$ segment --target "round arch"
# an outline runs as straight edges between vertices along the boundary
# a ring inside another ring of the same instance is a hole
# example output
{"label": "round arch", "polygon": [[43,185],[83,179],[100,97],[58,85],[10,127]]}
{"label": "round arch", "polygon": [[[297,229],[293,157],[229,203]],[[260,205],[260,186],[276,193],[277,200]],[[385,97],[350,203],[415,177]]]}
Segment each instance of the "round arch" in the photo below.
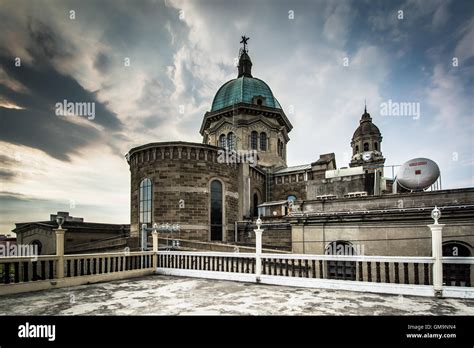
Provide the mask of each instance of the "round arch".
{"label": "round arch", "polygon": [[[333,279],[356,280],[356,261],[339,261],[331,260],[327,262],[327,266],[326,270],[327,272],[328,278]],[[325,254],[330,255],[356,255],[355,249],[353,247],[352,243],[348,241],[338,240],[336,241],[330,242],[326,245],[325,250]]]}
{"label": "round arch", "polygon": [[[457,264],[443,263],[443,281],[446,285],[451,286],[471,286],[471,264]],[[468,243],[460,241],[452,240],[454,241],[447,241],[443,242],[442,249],[444,257],[468,257],[472,256],[472,248]]]}
{"label": "round arch", "polygon": [[258,210],[258,205],[262,203],[262,196],[259,190],[257,189],[256,188],[253,192],[252,199],[252,215],[253,217],[257,217],[259,215]]}
{"label": "round arch", "polygon": [[222,241],[226,239],[224,233],[226,224],[225,221],[225,184],[223,180],[216,177],[214,177],[209,180],[208,188],[209,196],[208,204],[209,208],[209,240],[214,241]]}

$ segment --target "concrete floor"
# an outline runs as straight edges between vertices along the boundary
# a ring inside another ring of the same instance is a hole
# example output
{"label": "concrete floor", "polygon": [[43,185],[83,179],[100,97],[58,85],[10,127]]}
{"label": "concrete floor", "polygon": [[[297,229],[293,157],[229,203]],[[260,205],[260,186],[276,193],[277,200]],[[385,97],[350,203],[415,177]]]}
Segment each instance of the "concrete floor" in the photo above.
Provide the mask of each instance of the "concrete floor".
{"label": "concrete floor", "polygon": [[0,315],[474,315],[474,300],[446,299],[362,293],[344,291],[298,288],[180,277],[158,276],[149,276],[139,278],[37,292],[0,297]]}

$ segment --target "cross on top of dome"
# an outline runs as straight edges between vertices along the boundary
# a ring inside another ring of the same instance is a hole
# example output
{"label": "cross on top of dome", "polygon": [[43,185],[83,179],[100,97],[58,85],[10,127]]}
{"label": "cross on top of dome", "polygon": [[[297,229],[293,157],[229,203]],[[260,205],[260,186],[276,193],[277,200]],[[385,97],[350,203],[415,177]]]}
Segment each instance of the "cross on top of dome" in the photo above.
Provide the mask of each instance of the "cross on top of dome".
{"label": "cross on top of dome", "polygon": [[252,77],[251,71],[252,65],[252,63],[248,53],[247,45],[250,38],[243,35],[241,39],[240,43],[243,44],[243,48],[240,49],[239,55],[238,76],[239,77],[245,76],[246,77]]}
{"label": "cross on top of dome", "polygon": [[240,43],[243,44],[243,51],[246,52],[247,52],[247,48],[246,48],[248,41],[250,38],[245,36],[245,35],[241,37],[242,41],[241,39]]}

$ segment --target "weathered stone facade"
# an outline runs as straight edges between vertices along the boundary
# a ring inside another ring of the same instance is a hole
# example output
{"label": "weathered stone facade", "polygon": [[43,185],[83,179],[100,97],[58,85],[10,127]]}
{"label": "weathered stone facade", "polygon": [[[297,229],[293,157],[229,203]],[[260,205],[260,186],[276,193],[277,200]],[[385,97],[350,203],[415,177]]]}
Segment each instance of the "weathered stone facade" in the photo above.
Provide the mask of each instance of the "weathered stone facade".
{"label": "weathered stone facade", "polygon": [[[81,218],[81,221],[70,221],[66,220],[63,224],[63,228],[67,230],[65,234],[65,253],[76,252],[83,252],[85,244],[92,244],[97,245],[104,241],[114,239],[121,239],[125,240],[129,235],[129,225],[83,222]],[[17,244],[28,245],[34,244],[38,245],[38,250],[41,255],[50,255],[56,253],[56,235],[53,229],[59,227],[54,219],[49,221],[44,221],[21,223],[17,223],[16,227],[13,231],[17,236]]]}
{"label": "weathered stone facade", "polygon": [[319,200],[305,201],[300,213],[295,214],[288,219],[292,226],[292,238],[293,252],[300,253],[311,253],[322,254],[330,243],[340,241],[347,241],[356,246],[363,246],[363,254],[368,255],[419,256],[431,256],[431,233],[427,225],[433,223],[430,214],[435,205],[441,208],[442,216],[440,223],[445,224],[443,231],[443,243],[455,243],[465,245],[472,254],[474,243],[474,189],[464,189],[400,194],[353,198],[338,199],[325,201]]}
{"label": "weathered stone facade", "polygon": [[233,235],[234,223],[238,218],[239,212],[238,165],[217,162],[217,147],[208,145],[180,142],[150,144],[132,149],[129,153],[129,159],[131,174],[131,236],[139,236],[139,194],[140,182],[148,177],[152,183],[152,221],[159,223],[179,224],[181,228],[180,233],[180,238],[200,240],[210,240],[209,226],[210,182],[215,179],[221,181],[223,185],[224,204],[223,221],[224,228],[223,241],[228,240],[228,234]]}
{"label": "weathered stone facade", "polygon": [[[274,249],[278,249],[286,251],[292,251],[292,242],[291,225],[283,219],[272,219],[272,221],[261,225],[265,232],[262,235],[262,244],[264,248]],[[238,225],[237,245],[255,246],[255,233],[252,231],[257,228],[256,224],[248,222],[250,223],[243,223]]]}

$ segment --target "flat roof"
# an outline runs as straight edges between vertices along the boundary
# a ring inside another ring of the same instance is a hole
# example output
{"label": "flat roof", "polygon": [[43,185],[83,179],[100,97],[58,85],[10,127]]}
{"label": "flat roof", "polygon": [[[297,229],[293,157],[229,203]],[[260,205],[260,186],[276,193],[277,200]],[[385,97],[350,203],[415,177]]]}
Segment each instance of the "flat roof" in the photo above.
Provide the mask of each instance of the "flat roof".
{"label": "flat roof", "polygon": [[301,165],[284,168],[273,173],[277,175],[280,174],[284,174],[288,173],[293,172],[303,171],[311,169],[311,164],[303,164],[305,165]]}

